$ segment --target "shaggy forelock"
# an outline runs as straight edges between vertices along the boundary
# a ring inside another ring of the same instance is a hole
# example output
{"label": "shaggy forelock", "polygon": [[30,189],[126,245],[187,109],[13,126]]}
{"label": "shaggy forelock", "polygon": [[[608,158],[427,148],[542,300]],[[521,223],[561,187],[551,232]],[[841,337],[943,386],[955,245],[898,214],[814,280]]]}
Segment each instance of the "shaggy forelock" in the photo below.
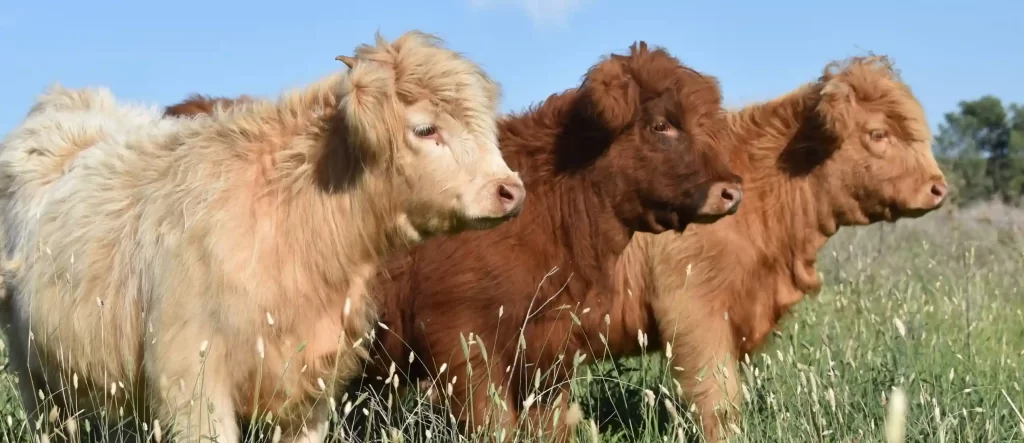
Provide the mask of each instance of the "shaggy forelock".
{"label": "shaggy forelock", "polygon": [[377,34],[375,45],[363,44],[355,48],[353,64],[347,72],[337,72],[297,91],[285,94],[276,107],[269,103],[257,101],[250,103],[235,101],[226,114],[240,114],[240,109],[260,108],[256,114],[292,118],[309,114],[325,116],[338,112],[346,127],[346,141],[365,155],[361,161],[387,169],[393,167],[399,151],[405,142],[403,134],[405,129],[400,107],[426,99],[441,112],[447,113],[473,135],[496,142],[496,119],[501,88],[488,77],[480,67],[460,54],[444,47],[441,39],[419,31],[409,31],[390,43]]}
{"label": "shaggy forelock", "polygon": [[907,84],[903,82],[900,74],[891,58],[883,55],[854,56],[827,64],[819,81],[823,83],[836,79],[841,80],[851,87],[858,101],[864,102],[881,111],[897,123],[901,138],[917,141],[930,140],[930,133],[922,107]]}
{"label": "shaggy forelock", "polygon": [[876,74],[880,74],[895,80],[900,80],[900,74],[891,58],[883,55],[871,55],[867,56],[856,56],[841,60],[832,61],[826,65],[823,71],[822,80],[827,80],[832,77],[844,73],[849,73],[867,70],[872,71]]}
{"label": "shaggy forelock", "polygon": [[[631,46],[629,56],[613,56],[626,62],[628,71],[645,94],[660,95],[670,90],[674,91],[681,106],[682,120],[694,123],[696,127],[684,128],[699,131],[691,134],[699,139],[706,137],[714,137],[722,128],[716,124],[724,114],[720,84],[716,77],[701,73],[683,64],[661,47],[650,49],[642,42]],[[695,149],[701,149],[706,143],[695,143]]]}
{"label": "shaggy forelock", "polygon": [[500,97],[500,87],[475,63],[466,58],[462,54],[446,48],[442,39],[424,32],[410,31],[389,44],[378,34],[375,46],[361,45],[355,51],[357,58],[376,61],[393,69],[395,89],[399,99],[407,104],[420,100],[429,100],[439,111],[449,114],[473,133],[494,133],[496,129],[495,119],[498,113],[498,104]]}

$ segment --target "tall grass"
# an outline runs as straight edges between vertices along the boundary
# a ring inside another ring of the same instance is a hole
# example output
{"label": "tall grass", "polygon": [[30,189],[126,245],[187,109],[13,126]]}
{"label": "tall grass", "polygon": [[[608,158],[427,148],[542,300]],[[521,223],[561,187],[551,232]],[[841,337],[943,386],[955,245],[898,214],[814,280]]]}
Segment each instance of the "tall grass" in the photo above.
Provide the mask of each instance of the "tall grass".
{"label": "tall grass", "polygon": [[[1024,278],[1024,216],[1011,209],[990,205],[955,212],[943,211],[920,219],[841,231],[818,257],[826,285],[820,293],[797,306],[767,347],[744,365],[741,413],[734,440],[742,442],[855,442],[864,441],[993,442],[1024,441],[1024,376],[1024,296],[1019,289]],[[580,405],[579,441],[632,442],[701,441],[689,408],[676,400],[676,385],[660,346],[650,345],[652,356],[580,367],[571,386],[571,401]],[[453,427],[454,417],[430,404],[429,396],[445,395],[447,378],[466,374],[442,374],[442,378],[428,392],[414,385],[405,397],[394,396],[396,379],[389,380],[390,389],[384,395],[352,389],[338,401],[337,420],[330,441],[346,441],[352,436],[364,441],[463,441]],[[5,373],[0,379],[0,442],[40,441],[34,423],[28,423],[18,401],[13,376]],[[273,441],[273,423],[252,432]],[[577,412],[561,411],[560,421]]]}

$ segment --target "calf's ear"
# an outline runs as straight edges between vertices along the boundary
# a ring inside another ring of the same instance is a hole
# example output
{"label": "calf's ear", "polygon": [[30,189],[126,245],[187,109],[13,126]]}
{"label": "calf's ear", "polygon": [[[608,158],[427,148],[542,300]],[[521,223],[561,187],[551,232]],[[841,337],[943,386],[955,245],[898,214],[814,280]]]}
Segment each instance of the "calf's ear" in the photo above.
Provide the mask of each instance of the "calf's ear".
{"label": "calf's ear", "polygon": [[818,106],[818,111],[823,123],[827,129],[838,135],[845,135],[855,129],[853,119],[857,101],[855,92],[849,83],[840,78],[831,77],[824,77],[820,92],[820,100]]}
{"label": "calf's ear", "polygon": [[640,95],[639,86],[630,74],[627,66],[622,57],[614,55],[591,68],[586,75],[582,88],[583,92],[588,96],[595,116],[613,132],[619,132],[633,120],[640,106]]}
{"label": "calf's ear", "polygon": [[361,61],[353,66],[347,76],[343,77],[339,90],[341,98],[339,105],[342,117],[348,128],[348,142],[366,149],[375,155],[385,158],[393,156],[404,141],[405,123],[399,108],[400,104],[395,96],[390,92],[394,90],[394,75],[389,68],[378,62]]}

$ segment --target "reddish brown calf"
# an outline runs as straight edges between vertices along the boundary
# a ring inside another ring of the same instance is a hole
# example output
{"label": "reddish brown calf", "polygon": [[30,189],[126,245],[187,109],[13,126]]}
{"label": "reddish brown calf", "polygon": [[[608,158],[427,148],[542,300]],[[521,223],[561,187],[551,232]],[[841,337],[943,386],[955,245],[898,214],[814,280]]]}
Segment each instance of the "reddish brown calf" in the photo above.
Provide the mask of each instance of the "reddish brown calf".
{"label": "reddish brown calf", "polygon": [[[623,335],[635,337],[637,328],[649,332],[652,343],[672,347],[672,367],[686,399],[697,405],[706,438],[724,437],[722,418],[733,417],[728,406],[739,406],[739,382],[735,364],[764,343],[783,315],[806,294],[815,292],[822,286],[815,268],[816,255],[838,228],[920,216],[941,206],[946,196],[946,181],[931,152],[932,139],[923,109],[885,57],[858,57],[828,65],[820,78],[774,100],[749,106],[728,116],[730,129],[740,147],[729,160],[732,167],[743,176],[747,197],[737,214],[713,225],[695,226],[682,235],[639,235],[634,238],[618,267],[623,292],[633,293],[627,312],[652,312],[653,322],[636,322],[626,327]],[[716,415],[714,406],[723,400],[729,405]],[[614,349],[615,356],[629,355],[628,349]],[[705,378],[697,377],[706,367]]]}
{"label": "reddish brown calf", "polygon": [[[524,402],[534,391],[535,370],[569,367],[576,352],[589,352],[588,339],[603,333],[612,339],[611,348],[634,353],[635,333],[627,340],[625,330],[609,333],[600,313],[591,313],[580,329],[573,327],[566,307],[590,306],[614,317],[613,329],[623,325],[626,299],[617,296],[614,267],[634,232],[682,230],[690,223],[711,222],[736,210],[740,197],[739,179],[726,167],[720,91],[716,79],[686,68],[662,49],[650,50],[642,43],[625,56],[614,55],[593,67],[580,87],[548,98],[542,105],[502,121],[500,143],[507,162],[522,173],[532,201],[516,221],[485,234],[470,233],[427,243],[410,254],[391,261],[381,278],[381,320],[389,330],[378,330],[378,371],[386,372],[392,356],[399,369],[415,378],[440,378],[438,389],[453,383],[452,412],[472,426],[485,425],[489,413],[496,412],[500,427],[507,429],[525,413],[550,427],[553,407],[562,407],[562,424],[565,420],[567,370],[545,375],[543,388],[551,387],[553,392],[524,409]],[[488,393],[492,385],[501,393],[505,408],[496,407]],[[568,428],[557,426],[554,437],[561,439]],[[409,352],[417,354],[414,363],[407,368]],[[469,339],[468,356],[463,351],[462,339]]]}

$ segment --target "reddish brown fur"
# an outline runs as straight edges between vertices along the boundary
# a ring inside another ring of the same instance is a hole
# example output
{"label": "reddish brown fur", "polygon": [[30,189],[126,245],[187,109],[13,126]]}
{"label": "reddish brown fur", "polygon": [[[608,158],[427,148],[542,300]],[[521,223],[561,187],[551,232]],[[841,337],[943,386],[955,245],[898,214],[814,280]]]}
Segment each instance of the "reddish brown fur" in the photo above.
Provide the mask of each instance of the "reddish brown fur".
{"label": "reddish brown fur", "polygon": [[[483,234],[473,233],[432,241],[390,262],[378,282],[382,285],[381,320],[390,330],[378,330],[379,375],[387,371],[389,354],[405,373],[410,350],[416,353],[416,363],[409,370],[412,377],[436,376],[443,362],[448,368],[442,379],[455,376],[452,413],[474,426],[485,424],[485,416],[496,409],[487,394],[490,382],[510,394],[499,426],[515,426],[524,400],[532,391],[532,368],[571,362],[574,351],[590,349],[586,340],[605,330],[602,313],[614,314],[618,326],[621,298],[608,296],[615,293],[614,267],[634,232],[661,232],[666,225],[682,230],[693,218],[692,213],[713,181],[739,181],[723,164],[721,94],[716,80],[684,67],[665,51],[633,47],[629,56],[614,56],[591,69],[581,87],[553,96],[527,113],[507,118],[500,125],[500,144],[508,164],[521,172],[532,200],[518,219]],[[529,415],[551,424],[551,407],[563,407],[561,424],[566,422],[566,393],[558,404],[550,404],[554,394],[534,406]],[[594,306],[583,330],[572,330],[565,306]],[[679,128],[679,142],[667,141],[649,130],[661,118]],[[634,351],[636,340],[622,340],[623,334],[615,331],[613,348]],[[562,393],[566,372],[548,376],[545,383]],[[516,349],[520,328],[525,324],[526,355],[517,355]],[[468,359],[464,357],[460,337],[472,335]],[[664,211],[673,197],[687,210]],[[564,361],[559,355],[569,342]],[[690,190],[699,192],[678,200]],[[480,346],[486,347],[486,362]],[[444,380],[435,389],[444,389]]]}
{"label": "reddish brown fur", "polygon": [[[821,284],[814,266],[817,253],[840,227],[919,216],[941,206],[945,196],[945,179],[930,150],[931,135],[921,106],[884,57],[866,57],[830,64],[821,78],[775,100],[747,107],[729,116],[731,130],[744,150],[736,151],[729,162],[744,178],[747,199],[736,215],[713,225],[695,226],[682,235],[636,236],[617,269],[624,288],[633,294],[630,311],[653,312],[656,322],[632,325],[644,331],[654,330],[672,350],[673,366],[685,397],[696,404],[703,420],[705,437],[725,436],[719,427],[721,417],[713,407],[720,400],[739,405],[736,363],[761,347],[784,314],[806,294],[816,292]],[[727,374],[712,377],[718,363]],[[709,369],[703,382],[696,378],[703,368]],[[877,142],[870,137],[873,131],[882,136]],[[628,354],[614,350],[616,357]]]}
{"label": "reddish brown fur", "polygon": [[199,94],[192,94],[185,100],[179,103],[169,106],[165,108],[164,115],[174,117],[190,116],[213,113],[218,105],[224,109],[229,109],[237,102],[246,102],[254,100],[246,95],[242,95],[233,99],[224,97],[212,97]]}

